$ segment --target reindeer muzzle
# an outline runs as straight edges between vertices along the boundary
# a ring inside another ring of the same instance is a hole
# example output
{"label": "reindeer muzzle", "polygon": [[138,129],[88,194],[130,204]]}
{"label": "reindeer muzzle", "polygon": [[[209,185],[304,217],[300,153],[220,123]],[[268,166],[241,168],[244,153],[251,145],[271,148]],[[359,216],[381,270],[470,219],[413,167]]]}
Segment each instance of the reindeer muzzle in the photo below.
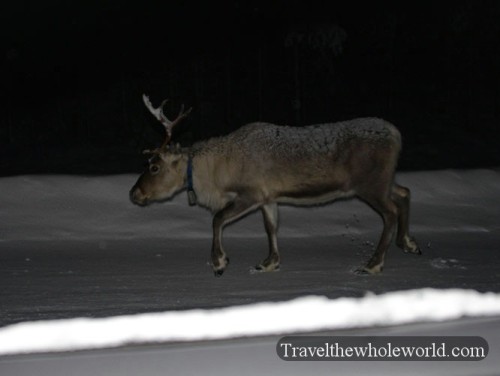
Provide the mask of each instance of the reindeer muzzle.
{"label": "reindeer muzzle", "polygon": [[149,201],[148,197],[142,191],[139,187],[134,186],[131,190],[130,193],[130,200],[135,204],[140,206],[144,206],[148,205]]}

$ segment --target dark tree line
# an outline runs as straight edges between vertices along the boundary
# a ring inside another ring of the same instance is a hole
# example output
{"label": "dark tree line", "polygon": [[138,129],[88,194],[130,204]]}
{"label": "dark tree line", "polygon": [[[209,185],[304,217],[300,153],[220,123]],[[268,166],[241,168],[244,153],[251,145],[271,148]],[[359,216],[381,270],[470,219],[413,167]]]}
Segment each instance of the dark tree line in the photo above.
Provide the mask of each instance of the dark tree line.
{"label": "dark tree line", "polygon": [[83,21],[62,31],[56,28],[37,35],[36,29],[16,37],[4,46],[4,64],[1,97],[0,129],[1,167],[3,173],[22,173],[29,165],[44,162],[46,167],[59,158],[58,167],[63,166],[62,158],[79,158],[81,169],[87,157],[91,172],[98,154],[101,162],[113,151],[119,155],[107,165],[110,171],[126,171],[134,153],[161,140],[162,130],[145,110],[140,96],[147,92],[155,104],[169,96],[168,112],[174,116],[182,102],[194,107],[194,111],[175,137],[186,143],[226,133],[248,122],[259,120],[294,125],[341,120],[358,116],[379,116],[394,122],[403,131],[405,146],[402,168],[465,167],[496,165],[500,162],[492,136],[498,133],[500,96],[500,51],[498,47],[500,6],[498,2],[460,2],[438,6],[426,5],[409,8],[403,4],[381,9],[375,6],[364,13],[351,9],[299,17],[300,2],[294,1],[295,13],[284,14],[264,6],[234,11],[231,18],[191,20],[197,27],[186,26],[189,16],[168,27],[154,26],[157,19],[144,10],[136,17],[153,17],[135,27],[131,9],[120,13],[110,6],[107,21],[88,26]]}

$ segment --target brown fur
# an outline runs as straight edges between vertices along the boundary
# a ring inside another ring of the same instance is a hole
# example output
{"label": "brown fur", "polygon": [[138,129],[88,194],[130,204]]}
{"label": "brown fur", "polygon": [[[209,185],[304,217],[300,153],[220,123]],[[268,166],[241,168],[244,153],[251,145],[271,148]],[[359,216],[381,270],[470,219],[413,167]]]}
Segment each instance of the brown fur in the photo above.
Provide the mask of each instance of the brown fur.
{"label": "brown fur", "polygon": [[384,222],[384,228],[377,248],[369,262],[362,270],[369,273],[378,273],[383,269],[385,254],[397,229],[397,245],[408,252],[420,253],[418,246],[409,234],[409,190],[394,183],[394,176],[401,145],[401,137],[396,128],[384,120],[373,118],[362,118],[345,122],[296,128],[263,123],[250,124],[224,137],[212,139],[196,144],[189,150],[171,146],[157,152],[158,156],[150,163],[156,167],[143,173],[131,191],[132,202],[142,205],[169,198],[186,186],[186,175],[188,160],[192,159],[194,188],[200,205],[207,207],[214,213],[213,228],[212,263],[216,275],[221,275],[227,266],[228,260],[222,245],[222,233],[224,226],[251,211],[261,208],[269,241],[269,256],[256,268],[265,271],[276,270],[279,266],[279,254],[277,244],[278,216],[277,204],[311,205],[322,204],[344,197],[356,197],[364,201],[380,214]]}

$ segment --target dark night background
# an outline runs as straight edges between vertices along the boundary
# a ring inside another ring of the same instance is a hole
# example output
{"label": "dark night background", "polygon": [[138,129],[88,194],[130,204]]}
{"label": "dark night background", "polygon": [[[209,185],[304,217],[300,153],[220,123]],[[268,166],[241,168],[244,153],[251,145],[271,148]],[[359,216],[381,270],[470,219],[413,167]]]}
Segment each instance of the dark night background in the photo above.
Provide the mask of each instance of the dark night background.
{"label": "dark night background", "polygon": [[144,161],[140,150],[159,144],[163,136],[161,125],[146,111],[141,99],[142,92],[148,93],[155,105],[168,96],[167,113],[175,117],[181,103],[194,107],[194,111],[174,136],[184,144],[227,133],[246,123],[257,120],[294,125],[343,120],[361,116],[378,116],[393,122],[402,132],[404,145],[399,167],[404,170],[492,167],[500,166],[500,154],[497,148],[500,119],[500,1],[409,2],[305,1],[195,1],[129,2],[110,0],[48,1],[21,1],[0,5],[1,84],[0,89],[0,174],[4,176],[31,173],[107,174],[140,171]]}

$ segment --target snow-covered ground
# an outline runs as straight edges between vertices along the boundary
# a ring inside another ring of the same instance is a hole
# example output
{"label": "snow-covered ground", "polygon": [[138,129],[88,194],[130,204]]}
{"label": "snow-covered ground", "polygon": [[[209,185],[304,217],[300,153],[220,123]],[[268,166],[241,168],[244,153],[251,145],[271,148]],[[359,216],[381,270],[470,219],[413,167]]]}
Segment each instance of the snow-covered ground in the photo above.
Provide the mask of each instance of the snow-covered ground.
{"label": "snow-covered ground", "polygon": [[267,242],[260,213],[254,213],[231,226],[225,231],[225,245],[232,262],[222,278],[214,278],[208,263],[211,233],[211,214],[203,209],[188,207],[185,192],[168,202],[143,208],[132,205],[128,199],[128,192],[137,177],[133,175],[84,177],[78,176],[23,176],[0,179],[0,327],[0,352],[4,354],[29,351],[48,351],[116,346],[129,343],[195,340],[361,327],[394,325],[413,322],[450,320],[465,316],[499,315],[500,287],[498,267],[500,242],[500,171],[486,170],[399,173],[396,180],[412,189],[411,233],[419,240],[423,256],[408,255],[393,246],[388,253],[384,273],[376,276],[358,276],[353,271],[368,259],[381,231],[381,219],[368,207],[359,201],[341,201],[324,207],[300,208],[285,206],[280,208],[280,245],[282,256],[281,270],[273,273],[252,273],[250,268],[266,256]]}

